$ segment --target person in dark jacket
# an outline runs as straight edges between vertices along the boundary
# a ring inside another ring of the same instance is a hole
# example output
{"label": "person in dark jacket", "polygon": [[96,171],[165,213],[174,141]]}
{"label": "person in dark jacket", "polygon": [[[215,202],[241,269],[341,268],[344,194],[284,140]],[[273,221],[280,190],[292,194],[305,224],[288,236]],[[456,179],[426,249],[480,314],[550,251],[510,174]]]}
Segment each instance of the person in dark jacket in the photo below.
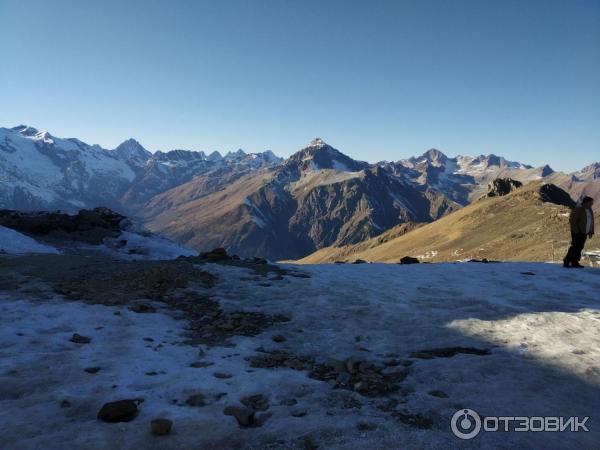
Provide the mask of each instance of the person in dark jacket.
{"label": "person in dark jacket", "polygon": [[568,251],[563,261],[565,267],[570,267],[579,268],[584,267],[579,264],[581,257],[581,253],[584,247],[587,238],[592,238],[594,231],[594,217],[592,209],[593,199],[586,196],[581,200],[581,205],[574,208],[571,213],[569,218],[572,240]]}

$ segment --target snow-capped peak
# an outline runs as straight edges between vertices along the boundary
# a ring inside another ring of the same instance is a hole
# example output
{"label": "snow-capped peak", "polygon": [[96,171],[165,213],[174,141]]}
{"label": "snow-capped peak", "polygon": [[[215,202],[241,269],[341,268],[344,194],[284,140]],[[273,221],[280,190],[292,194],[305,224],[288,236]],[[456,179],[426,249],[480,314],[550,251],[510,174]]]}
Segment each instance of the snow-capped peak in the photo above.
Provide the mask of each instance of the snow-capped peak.
{"label": "snow-capped peak", "polygon": [[422,154],[421,158],[430,162],[435,166],[440,166],[444,164],[449,158],[442,152],[436,149],[431,149]]}
{"label": "snow-capped peak", "polygon": [[327,146],[327,144],[320,138],[318,137],[314,139],[309,143],[308,147],[320,147]]}
{"label": "snow-capped peak", "polygon": [[131,138],[121,143],[121,144],[113,150],[123,161],[136,166],[143,166],[148,160],[152,155],[149,151],[144,148],[137,140]]}

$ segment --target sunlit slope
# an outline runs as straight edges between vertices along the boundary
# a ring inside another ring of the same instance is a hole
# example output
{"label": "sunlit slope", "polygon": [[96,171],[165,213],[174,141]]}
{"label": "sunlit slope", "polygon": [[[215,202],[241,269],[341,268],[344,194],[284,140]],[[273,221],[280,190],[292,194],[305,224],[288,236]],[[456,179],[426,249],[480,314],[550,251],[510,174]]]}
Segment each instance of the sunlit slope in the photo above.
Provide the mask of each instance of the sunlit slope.
{"label": "sunlit slope", "polygon": [[[553,185],[533,182],[503,197],[485,198],[440,219],[383,243],[374,239],[352,246],[321,249],[298,262],[303,263],[319,263],[360,259],[383,262],[396,262],[405,255],[416,256],[425,261],[452,261],[474,258],[481,259],[547,261],[552,259],[552,241],[554,241],[554,259],[561,259],[568,243],[569,235],[568,217],[570,210],[566,193]],[[587,247],[597,247],[592,239]]]}

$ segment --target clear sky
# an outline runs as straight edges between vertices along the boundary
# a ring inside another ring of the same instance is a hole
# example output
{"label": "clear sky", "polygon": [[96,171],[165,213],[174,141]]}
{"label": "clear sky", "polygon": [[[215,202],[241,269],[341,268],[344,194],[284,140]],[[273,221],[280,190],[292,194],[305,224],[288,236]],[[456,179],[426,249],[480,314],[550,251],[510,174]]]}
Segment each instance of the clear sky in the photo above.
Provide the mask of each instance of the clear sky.
{"label": "clear sky", "polygon": [[161,1],[0,0],[0,126],[28,124],[66,138],[72,136],[110,148],[132,136],[150,150],[181,148],[228,151],[240,148],[250,152],[270,149],[285,157],[318,136],[353,158],[370,161],[397,160],[435,147],[450,155],[494,153],[537,166],[548,162],[556,169],[572,171],[600,159],[600,0],[492,0],[338,1],[333,0]]}

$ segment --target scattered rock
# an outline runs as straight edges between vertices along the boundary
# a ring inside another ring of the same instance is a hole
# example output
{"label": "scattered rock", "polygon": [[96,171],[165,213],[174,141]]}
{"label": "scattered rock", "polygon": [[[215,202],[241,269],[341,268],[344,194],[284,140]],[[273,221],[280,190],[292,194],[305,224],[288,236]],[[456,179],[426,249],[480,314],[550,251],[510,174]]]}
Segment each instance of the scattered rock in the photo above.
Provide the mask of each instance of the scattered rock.
{"label": "scattered rock", "polygon": [[433,420],[421,414],[406,413],[398,411],[392,412],[392,416],[402,423],[414,427],[421,429],[431,429],[433,425]]}
{"label": "scattered rock", "polygon": [[187,405],[197,407],[201,407],[206,406],[205,396],[201,393],[197,393],[192,395],[187,398],[186,403]]}
{"label": "scattered rock", "polygon": [[232,375],[227,373],[219,372],[214,372],[213,375],[215,378],[224,379],[228,379],[232,377]]}
{"label": "scattered rock", "polygon": [[408,369],[404,368],[393,370],[382,370],[371,363],[364,361],[361,369],[361,361],[350,358],[344,362],[332,361],[325,363],[316,363],[314,357],[295,356],[285,351],[276,350],[268,351],[262,348],[255,349],[263,354],[246,358],[252,368],[271,368],[284,367],[296,370],[308,371],[311,378],[329,383],[332,387],[353,390],[362,395],[370,397],[384,396],[399,389],[398,383],[404,380],[408,374]]}
{"label": "scattered rock", "polygon": [[437,357],[442,357],[444,358],[453,357],[458,354],[465,354],[485,356],[491,354],[490,349],[482,349],[470,347],[448,347],[444,348],[440,348],[425,350],[420,351],[411,353],[411,357],[415,358],[426,359],[431,359]]}
{"label": "scattered rock", "polygon": [[405,256],[400,259],[399,264],[403,264],[401,265],[408,264],[417,264],[420,262],[417,258],[409,256]]}
{"label": "scattered rock", "polygon": [[69,340],[74,343],[83,344],[87,344],[91,342],[91,338],[81,335],[77,333],[74,333]]}
{"label": "scattered rock", "polygon": [[87,367],[89,368],[85,368],[84,371],[91,374],[94,374],[100,371],[102,369],[99,367]]}
{"label": "scattered rock", "polygon": [[62,400],[60,404],[61,408],[67,408],[71,407],[71,402],[65,399],[66,400]]}
{"label": "scattered rock", "polygon": [[151,421],[150,425],[152,434],[156,436],[161,436],[169,434],[171,430],[173,422],[169,419],[159,418],[160,419],[155,419]]}
{"label": "scattered rock", "polygon": [[208,252],[202,253],[198,256],[202,259],[208,260],[210,262],[215,262],[228,260],[232,259],[227,253],[227,251],[223,248],[216,248]]}
{"label": "scattered rock", "polygon": [[195,368],[203,368],[208,367],[214,365],[214,363],[205,361],[198,361],[190,364],[190,367]]}
{"label": "scattered rock", "polygon": [[273,341],[278,343],[285,342],[286,340],[285,336],[281,335],[276,335],[272,337],[272,339]]}
{"label": "scattered rock", "polygon": [[267,397],[261,394],[256,395],[248,396],[241,399],[241,403],[245,406],[255,411],[266,411],[269,407],[269,403]]}
{"label": "scattered rock", "polygon": [[357,422],[356,426],[358,430],[363,431],[371,431],[377,429],[377,425],[366,421],[362,421]]}
{"label": "scattered rock", "polygon": [[345,364],[347,372],[351,374],[355,374],[359,371],[358,370],[359,361],[356,360],[352,358],[348,358],[350,359],[347,359]]}
{"label": "scattered rock", "polygon": [[307,411],[305,410],[299,410],[297,411],[293,411],[291,414],[291,416],[296,417],[303,417],[307,415]]}
{"label": "scattered rock", "polygon": [[347,372],[341,372],[337,377],[335,381],[336,381],[336,385],[341,387],[345,387],[349,386],[352,379],[352,376]]}
{"label": "scattered rock", "polygon": [[250,427],[255,425],[255,413],[252,409],[245,407],[231,406],[227,406],[223,412],[226,415],[235,417],[238,423],[242,427]]}
{"label": "scattered rock", "polygon": [[282,400],[280,404],[286,406],[293,406],[297,404],[299,402],[294,398],[288,398],[290,399],[286,399]]}
{"label": "scattered rock", "polygon": [[263,264],[268,264],[268,262],[266,259],[258,257],[255,257],[251,259],[254,264],[265,265]]}
{"label": "scattered rock", "polygon": [[438,390],[432,390],[428,392],[429,395],[440,398],[448,398],[448,393],[447,395],[444,391]]}
{"label": "scattered rock", "polygon": [[129,309],[130,310],[136,313],[154,313],[156,312],[156,308],[149,304],[145,303],[141,303],[130,306]]}
{"label": "scattered rock", "polygon": [[484,259],[469,259],[468,262],[475,263],[487,263],[491,262],[486,258],[482,258]]}
{"label": "scattered rock", "polygon": [[297,272],[290,272],[289,275],[296,278],[310,278],[310,275],[305,273]]}
{"label": "scattered rock", "polygon": [[105,422],[115,423],[116,422],[127,422],[133,420],[136,416],[138,412],[138,409],[136,401],[128,399],[105,403],[98,413],[97,418]]}

